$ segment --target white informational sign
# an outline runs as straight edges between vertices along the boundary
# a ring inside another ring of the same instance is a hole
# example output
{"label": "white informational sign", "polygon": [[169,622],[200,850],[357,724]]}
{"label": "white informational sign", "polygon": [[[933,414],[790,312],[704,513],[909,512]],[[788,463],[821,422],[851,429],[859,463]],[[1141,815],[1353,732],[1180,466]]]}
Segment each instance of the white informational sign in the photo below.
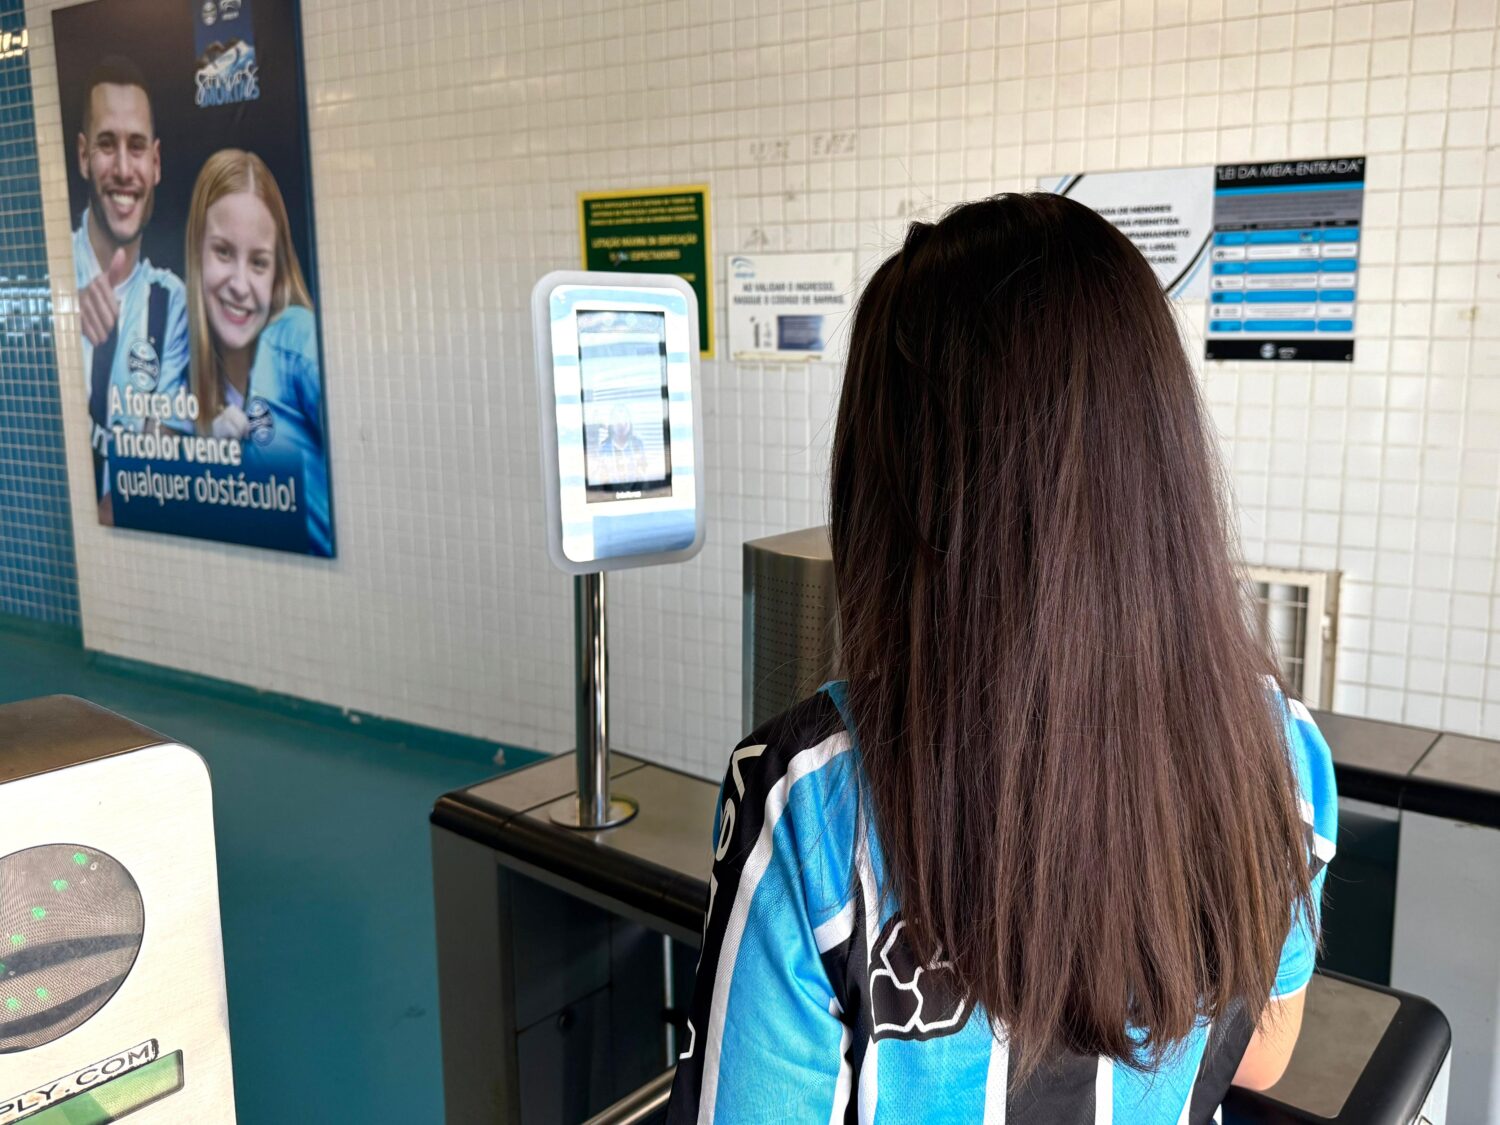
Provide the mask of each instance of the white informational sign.
{"label": "white informational sign", "polygon": [[843,328],[854,302],[855,256],[851,251],[765,254],[734,254],[727,261],[730,354],[734,360],[819,361],[835,353],[834,337]]}
{"label": "white informational sign", "polygon": [[1164,290],[1172,298],[1203,299],[1209,292],[1207,263],[1213,227],[1214,167],[1196,167],[1101,173],[1086,173],[1047,177],[1038,181],[1039,189],[1064,195],[1093,209],[1124,233],[1151,263]]}

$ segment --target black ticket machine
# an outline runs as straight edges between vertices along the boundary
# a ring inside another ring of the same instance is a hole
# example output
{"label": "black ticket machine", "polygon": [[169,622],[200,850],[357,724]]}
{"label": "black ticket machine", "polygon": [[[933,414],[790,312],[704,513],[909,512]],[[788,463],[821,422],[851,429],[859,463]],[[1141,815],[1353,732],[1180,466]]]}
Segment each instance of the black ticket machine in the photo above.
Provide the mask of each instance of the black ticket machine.
{"label": "black ticket machine", "polygon": [[79,698],[55,696],[0,706],[0,1125],[99,1125],[127,1118],[131,1125],[234,1124],[234,1109],[210,784],[205,764],[193,750]]}

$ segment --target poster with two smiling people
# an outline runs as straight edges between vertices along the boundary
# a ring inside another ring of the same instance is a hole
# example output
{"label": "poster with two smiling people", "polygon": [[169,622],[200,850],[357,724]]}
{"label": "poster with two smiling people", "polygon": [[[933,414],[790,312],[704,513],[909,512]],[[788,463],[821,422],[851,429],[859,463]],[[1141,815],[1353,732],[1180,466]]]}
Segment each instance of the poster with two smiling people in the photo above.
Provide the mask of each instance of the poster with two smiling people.
{"label": "poster with two smiling people", "polygon": [[52,12],[60,98],[69,175],[70,216],[83,370],[62,375],[65,394],[78,387],[87,397],[94,494],[101,524],[328,557],[335,553],[298,7],[293,0],[94,0]]}

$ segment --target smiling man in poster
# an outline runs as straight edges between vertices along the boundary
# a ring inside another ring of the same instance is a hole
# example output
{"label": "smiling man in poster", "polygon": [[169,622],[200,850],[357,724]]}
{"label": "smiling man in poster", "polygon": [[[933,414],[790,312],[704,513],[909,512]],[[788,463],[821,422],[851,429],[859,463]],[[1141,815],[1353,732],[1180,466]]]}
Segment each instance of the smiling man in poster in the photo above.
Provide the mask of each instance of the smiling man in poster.
{"label": "smiling man in poster", "polygon": [[93,0],[52,10],[64,135],[76,139],[77,177],[69,177],[78,300],[99,521],[119,528],[208,539],[331,558],[335,553],[306,132],[306,117],[295,0],[199,0],[171,5],[152,0]]}
{"label": "smiling man in poster", "polygon": [[156,188],[161,178],[161,155],[149,94],[138,67],[121,57],[110,57],[98,64],[87,83],[81,132],[77,136],[77,170],[88,186],[88,202],[73,240],[95,470],[94,479],[101,523],[113,524],[112,498],[108,468],[115,426],[138,433],[147,418],[128,409],[127,391],[170,398],[183,386],[188,357],[188,334],[184,285],[170,270],[154,268],[142,253],[142,237],[152,214]]}

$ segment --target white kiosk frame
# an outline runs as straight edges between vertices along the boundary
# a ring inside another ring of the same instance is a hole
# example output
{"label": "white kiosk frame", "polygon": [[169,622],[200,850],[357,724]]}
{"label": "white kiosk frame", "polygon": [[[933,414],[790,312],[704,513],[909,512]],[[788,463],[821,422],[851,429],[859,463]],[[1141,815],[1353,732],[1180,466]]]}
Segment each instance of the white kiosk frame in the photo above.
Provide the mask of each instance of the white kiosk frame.
{"label": "white kiosk frame", "polygon": [[[698,344],[696,297],[688,283],[673,275],[556,271],[540,279],[532,296],[549,554],[559,570],[576,575],[687,560],[701,550],[704,534],[701,410],[695,391]],[[625,441],[633,443],[640,480],[624,480],[608,453],[629,454],[625,445],[615,450],[609,417],[633,415]],[[583,355],[591,337],[601,342],[592,350],[616,352],[596,359],[592,386]],[[647,336],[652,326],[660,331],[659,354]],[[634,430],[638,422],[648,431],[644,439]],[[653,417],[659,395],[661,419]],[[614,372],[600,369],[614,360]]]}
{"label": "white kiosk frame", "polygon": [[697,374],[699,350],[697,298],[689,284],[675,275],[556,271],[538,281],[532,296],[548,550],[552,563],[575,578],[577,801],[573,813],[558,818],[569,826],[592,831],[624,823],[638,811],[633,800],[609,795],[608,670],[604,573],[611,570],[685,561],[698,553],[704,542],[703,440]]}

